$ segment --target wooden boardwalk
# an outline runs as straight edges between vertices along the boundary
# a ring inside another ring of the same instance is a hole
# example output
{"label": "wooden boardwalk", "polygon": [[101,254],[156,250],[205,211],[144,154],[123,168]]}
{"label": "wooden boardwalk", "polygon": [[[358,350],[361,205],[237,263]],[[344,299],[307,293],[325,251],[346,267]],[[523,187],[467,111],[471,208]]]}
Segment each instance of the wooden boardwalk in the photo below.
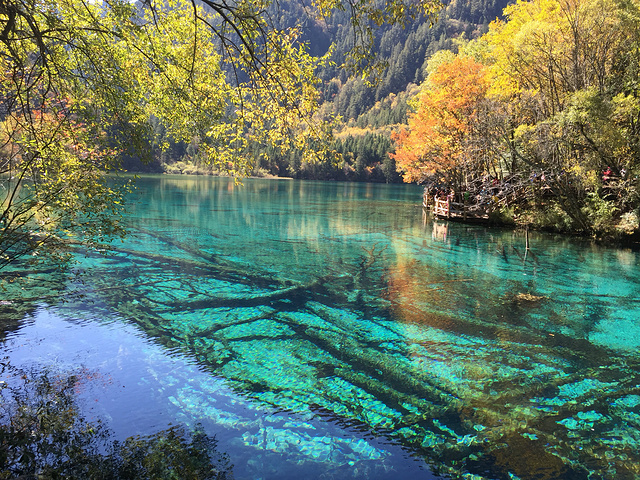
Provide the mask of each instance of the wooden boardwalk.
{"label": "wooden boardwalk", "polygon": [[445,199],[432,198],[426,194],[423,197],[423,207],[431,212],[434,216],[448,219],[475,222],[480,222],[487,221],[489,217],[486,211],[479,209],[474,205],[470,206],[464,203],[453,202],[449,197]]}

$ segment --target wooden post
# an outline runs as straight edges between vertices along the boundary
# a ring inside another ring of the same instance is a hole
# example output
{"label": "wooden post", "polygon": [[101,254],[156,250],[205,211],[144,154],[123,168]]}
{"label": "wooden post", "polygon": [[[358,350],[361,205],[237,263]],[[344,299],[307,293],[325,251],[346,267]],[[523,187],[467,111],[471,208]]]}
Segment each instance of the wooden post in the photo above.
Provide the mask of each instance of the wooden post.
{"label": "wooden post", "polygon": [[528,252],[529,248],[529,227],[527,224],[525,232],[526,243],[525,241],[525,247]]}
{"label": "wooden post", "polygon": [[447,218],[451,218],[451,199],[449,195],[447,198]]}

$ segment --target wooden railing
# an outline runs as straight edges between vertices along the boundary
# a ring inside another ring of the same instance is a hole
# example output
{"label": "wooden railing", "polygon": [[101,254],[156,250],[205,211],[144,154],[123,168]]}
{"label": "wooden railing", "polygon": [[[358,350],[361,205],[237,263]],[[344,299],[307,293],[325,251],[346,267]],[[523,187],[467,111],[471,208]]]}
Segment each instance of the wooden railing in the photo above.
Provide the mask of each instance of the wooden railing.
{"label": "wooden railing", "polygon": [[434,207],[433,209],[433,213],[440,216],[451,217],[451,203],[450,199],[443,200],[435,199]]}
{"label": "wooden railing", "polygon": [[450,198],[445,199],[434,199],[432,213],[437,216],[449,218],[456,217],[466,219],[469,213],[469,207],[463,203],[452,202]]}
{"label": "wooden railing", "polygon": [[461,218],[465,220],[468,218],[472,218],[476,219],[481,218],[486,218],[486,209],[476,205],[470,205],[463,203],[453,202],[450,198],[440,199],[435,198],[426,194],[423,197],[423,206],[433,214],[433,215],[446,218]]}

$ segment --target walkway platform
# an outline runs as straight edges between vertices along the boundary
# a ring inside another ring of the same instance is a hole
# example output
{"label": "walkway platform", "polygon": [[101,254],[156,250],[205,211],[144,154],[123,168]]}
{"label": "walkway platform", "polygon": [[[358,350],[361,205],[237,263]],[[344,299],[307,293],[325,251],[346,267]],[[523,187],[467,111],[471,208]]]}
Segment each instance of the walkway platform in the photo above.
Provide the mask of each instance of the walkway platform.
{"label": "walkway platform", "polygon": [[474,222],[483,222],[488,221],[489,217],[487,212],[474,205],[470,206],[463,203],[454,202],[448,198],[444,200],[431,198],[427,195],[423,195],[423,207],[432,213],[436,217],[451,220]]}

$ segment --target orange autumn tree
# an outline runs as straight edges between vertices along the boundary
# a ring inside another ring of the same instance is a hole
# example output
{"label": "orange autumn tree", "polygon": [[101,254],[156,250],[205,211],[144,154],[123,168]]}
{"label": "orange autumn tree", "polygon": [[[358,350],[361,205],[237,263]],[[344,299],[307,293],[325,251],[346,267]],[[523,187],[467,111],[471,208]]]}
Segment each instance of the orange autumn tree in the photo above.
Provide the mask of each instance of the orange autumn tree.
{"label": "orange autumn tree", "polygon": [[473,153],[474,143],[470,138],[480,102],[485,98],[489,83],[486,68],[471,57],[457,55],[440,63],[430,74],[413,104],[414,113],[409,116],[408,128],[393,135],[396,146],[396,153],[392,155],[405,182],[421,182],[430,177],[434,177],[452,186],[458,186],[464,182],[465,176],[473,170],[475,162]]}

